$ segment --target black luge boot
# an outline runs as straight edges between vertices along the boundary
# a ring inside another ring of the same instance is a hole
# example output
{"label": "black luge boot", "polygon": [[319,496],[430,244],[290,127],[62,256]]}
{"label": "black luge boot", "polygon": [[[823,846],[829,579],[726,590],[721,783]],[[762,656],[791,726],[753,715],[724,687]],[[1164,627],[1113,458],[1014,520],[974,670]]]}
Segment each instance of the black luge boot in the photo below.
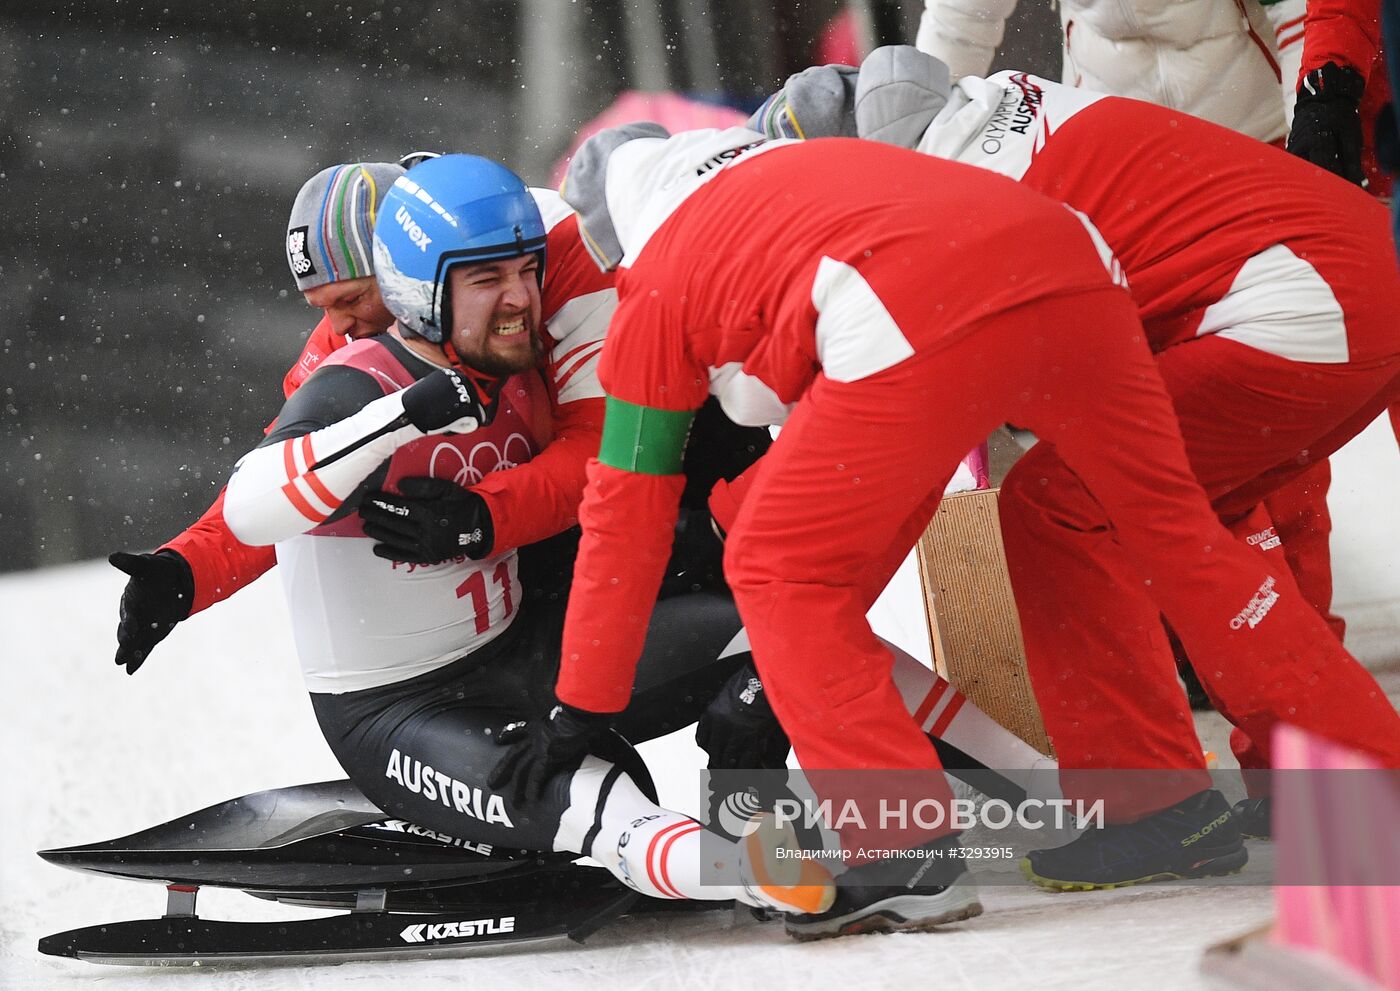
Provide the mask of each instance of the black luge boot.
{"label": "black luge boot", "polygon": [[1235,804],[1232,809],[1232,815],[1238,823],[1243,837],[1247,839],[1272,839],[1272,802],[1271,797],[1266,796],[1259,798],[1246,798]]}

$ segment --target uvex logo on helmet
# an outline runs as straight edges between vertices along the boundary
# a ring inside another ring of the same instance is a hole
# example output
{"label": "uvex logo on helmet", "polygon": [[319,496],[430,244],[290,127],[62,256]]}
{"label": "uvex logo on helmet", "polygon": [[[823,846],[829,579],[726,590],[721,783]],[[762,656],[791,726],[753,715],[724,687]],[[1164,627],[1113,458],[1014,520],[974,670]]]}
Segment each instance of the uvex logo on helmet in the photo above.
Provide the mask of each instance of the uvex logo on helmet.
{"label": "uvex logo on helmet", "polygon": [[404,206],[399,206],[395,213],[395,218],[408,235],[410,240],[425,253],[432,240],[412,217]]}

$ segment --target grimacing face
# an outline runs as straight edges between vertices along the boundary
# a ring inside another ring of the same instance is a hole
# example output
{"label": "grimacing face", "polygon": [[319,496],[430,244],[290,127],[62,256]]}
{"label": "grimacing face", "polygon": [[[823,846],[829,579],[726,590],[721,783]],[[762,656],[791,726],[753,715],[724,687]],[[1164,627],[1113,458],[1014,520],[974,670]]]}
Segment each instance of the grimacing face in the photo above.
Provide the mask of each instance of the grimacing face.
{"label": "grimacing face", "polygon": [[470,367],[485,373],[502,377],[529,369],[537,363],[543,346],[539,333],[542,306],[538,278],[539,257],[533,254],[455,266],[448,273],[451,319],[450,340],[459,358]]}
{"label": "grimacing face", "polygon": [[308,290],[303,294],[308,304],[325,312],[335,332],[351,339],[360,339],[381,333],[394,324],[394,318],[384,305],[377,282],[373,276],[328,283]]}

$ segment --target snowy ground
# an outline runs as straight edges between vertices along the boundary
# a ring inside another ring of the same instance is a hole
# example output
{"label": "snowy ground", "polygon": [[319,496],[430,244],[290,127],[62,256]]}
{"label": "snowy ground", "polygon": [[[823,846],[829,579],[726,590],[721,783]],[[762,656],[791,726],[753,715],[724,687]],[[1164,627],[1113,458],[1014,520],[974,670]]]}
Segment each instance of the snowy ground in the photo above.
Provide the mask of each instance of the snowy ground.
{"label": "snowy ground", "polygon": [[[159,888],[84,876],[47,866],[32,854],[38,848],[109,839],[249,791],[343,776],[320,738],[298,678],[279,586],[272,575],[225,605],[184,624],[135,678],[111,665],[115,612],[124,577],[101,563],[0,577],[0,626],[6,642],[0,676],[0,756],[7,770],[0,810],[0,989],[195,987],[268,991],[333,986],[376,987],[395,979],[406,988],[469,985],[480,988],[704,987],[825,988],[874,986],[948,989],[1053,988],[1203,988],[1197,965],[1204,946],[1267,922],[1273,895],[1264,887],[1154,888],[1082,895],[1054,895],[1016,886],[984,890],[985,916],[937,934],[852,938],[811,945],[790,944],[778,928],[718,913],[617,923],[581,945],[498,957],[345,964],[337,967],[155,971],[100,967],[38,956],[34,944],[46,933],[117,919],[159,915],[164,901]],[[1400,643],[1400,588],[1394,494],[1400,490],[1393,439],[1378,429],[1337,471],[1339,598],[1368,616],[1373,658]],[[647,747],[666,799],[678,807],[693,807],[699,752],[681,736]],[[231,893],[205,891],[200,914],[233,920],[305,915]],[[908,632],[919,624],[895,601],[888,621]],[[1226,753],[1217,720],[1204,724],[1208,747]],[[1382,673],[1393,698],[1400,684],[1394,674]]]}

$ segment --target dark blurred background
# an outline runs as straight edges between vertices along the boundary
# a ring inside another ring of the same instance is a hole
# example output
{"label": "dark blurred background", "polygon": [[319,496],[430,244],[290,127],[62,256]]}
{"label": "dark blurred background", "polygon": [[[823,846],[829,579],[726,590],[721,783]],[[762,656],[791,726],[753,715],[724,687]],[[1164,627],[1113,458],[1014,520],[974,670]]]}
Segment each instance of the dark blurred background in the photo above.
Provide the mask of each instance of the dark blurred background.
{"label": "dark blurred background", "polygon": [[[463,150],[498,158],[541,185],[577,130],[625,89],[672,90],[750,110],[789,74],[817,60],[834,18],[845,14],[861,46],[914,41],[920,0],[610,0],[364,0],[162,5],[118,1],[48,4],[9,0],[0,12],[0,278],[12,307],[0,330],[0,570],[24,569],[158,545],[200,514],[281,404],[280,379],[318,317],[295,290],[282,253],[285,215],[301,183],[320,168],[348,160],[393,160],[410,149]],[[997,62],[1056,77],[1059,59],[1058,20],[1049,3],[1022,3]]]}

